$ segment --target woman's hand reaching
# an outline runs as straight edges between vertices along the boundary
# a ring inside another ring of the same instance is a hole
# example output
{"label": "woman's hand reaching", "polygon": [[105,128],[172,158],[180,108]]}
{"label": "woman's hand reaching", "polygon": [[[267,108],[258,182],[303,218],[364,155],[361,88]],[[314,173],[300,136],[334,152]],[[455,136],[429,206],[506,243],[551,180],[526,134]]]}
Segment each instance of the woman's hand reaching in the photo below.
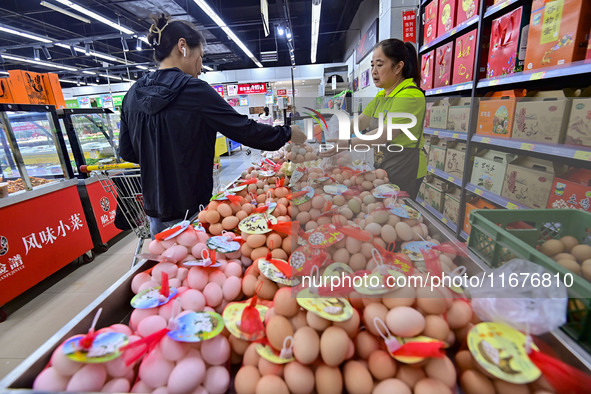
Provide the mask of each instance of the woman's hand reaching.
{"label": "woman's hand reaching", "polygon": [[295,125],[291,125],[291,137],[290,141],[294,142],[296,144],[300,145],[306,142],[307,138],[306,134],[301,130],[299,126]]}

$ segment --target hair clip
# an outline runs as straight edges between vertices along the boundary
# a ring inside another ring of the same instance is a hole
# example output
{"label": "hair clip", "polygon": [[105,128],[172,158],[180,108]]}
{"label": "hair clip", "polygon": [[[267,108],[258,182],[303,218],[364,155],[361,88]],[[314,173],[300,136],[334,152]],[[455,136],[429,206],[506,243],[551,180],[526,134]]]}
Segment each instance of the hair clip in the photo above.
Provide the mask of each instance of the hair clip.
{"label": "hair clip", "polygon": [[167,22],[162,28],[158,28],[155,24],[152,24],[149,30],[150,33],[158,34],[158,38],[157,43],[155,39],[152,43],[153,46],[157,46],[160,45],[161,37],[163,30],[167,27],[169,23]]}

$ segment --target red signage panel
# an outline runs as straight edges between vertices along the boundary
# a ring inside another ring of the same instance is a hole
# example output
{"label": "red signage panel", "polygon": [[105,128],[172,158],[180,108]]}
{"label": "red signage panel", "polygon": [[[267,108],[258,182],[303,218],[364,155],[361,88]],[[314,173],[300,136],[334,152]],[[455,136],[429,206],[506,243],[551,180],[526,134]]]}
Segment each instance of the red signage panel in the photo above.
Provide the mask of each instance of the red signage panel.
{"label": "red signage panel", "polygon": [[96,182],[86,185],[88,195],[98,227],[102,243],[106,243],[122,231],[114,225],[117,204],[116,199],[111,193],[106,191],[100,182]]}
{"label": "red signage panel", "polygon": [[267,88],[266,83],[256,83],[254,84],[239,84],[238,87],[238,95],[257,94],[263,94],[267,92]]}
{"label": "red signage panel", "polygon": [[0,299],[1,306],[22,293],[94,247],[93,246],[77,188],[74,184],[73,186],[5,207],[0,209],[0,223],[4,224],[0,230]]}
{"label": "red signage panel", "polygon": [[403,22],[403,41],[406,42],[416,43],[416,10],[408,10],[402,12]]}

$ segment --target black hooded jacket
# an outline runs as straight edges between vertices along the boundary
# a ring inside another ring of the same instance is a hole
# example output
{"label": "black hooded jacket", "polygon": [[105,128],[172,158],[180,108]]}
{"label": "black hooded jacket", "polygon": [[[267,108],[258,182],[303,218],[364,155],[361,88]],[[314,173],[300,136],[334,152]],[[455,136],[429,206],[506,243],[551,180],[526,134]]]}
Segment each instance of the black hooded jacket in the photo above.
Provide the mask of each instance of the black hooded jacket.
{"label": "black hooded jacket", "polygon": [[260,124],[237,112],[207,83],[182,72],[176,68],[155,71],[140,79],[130,88],[122,103],[120,134],[120,156],[125,160],[140,164],[144,206],[147,215],[167,221],[183,218],[188,210],[190,216],[197,212],[200,204],[206,205],[211,197],[213,182],[212,176],[216,136],[218,131],[233,140],[256,149],[277,150],[291,138],[290,126],[272,126]]}

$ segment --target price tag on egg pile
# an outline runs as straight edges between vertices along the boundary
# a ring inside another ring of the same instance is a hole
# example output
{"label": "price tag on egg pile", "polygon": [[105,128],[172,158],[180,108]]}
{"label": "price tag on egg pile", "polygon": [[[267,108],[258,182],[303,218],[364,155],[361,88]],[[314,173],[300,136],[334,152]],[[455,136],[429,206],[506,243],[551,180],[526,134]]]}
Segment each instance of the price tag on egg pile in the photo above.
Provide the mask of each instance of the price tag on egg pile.
{"label": "price tag on egg pile", "polygon": [[327,320],[338,322],[348,321],[353,315],[353,308],[347,299],[341,298],[319,297],[311,292],[310,289],[304,289],[297,294],[297,301],[300,306],[306,310],[311,312]]}
{"label": "price tag on egg pile", "polygon": [[270,220],[273,225],[277,224],[277,220],[274,216],[268,215],[261,213],[256,213],[258,214],[253,214],[247,217],[240,222],[238,228],[243,232],[249,234],[265,234],[272,231],[267,224],[267,220]]}
{"label": "price tag on egg pile", "polygon": [[403,204],[400,204],[390,210],[391,213],[402,218],[418,219],[421,215],[418,211],[407,205]]}
{"label": "price tag on egg pile", "polygon": [[[467,341],[470,352],[479,365],[496,378],[515,384],[526,384],[535,381],[541,376],[541,372],[533,363],[525,351],[526,335],[509,326],[501,323],[486,322],[475,325],[468,334]],[[536,346],[532,344],[533,349],[538,350]]]}
{"label": "price tag on egg pile", "polygon": [[158,286],[159,287],[149,288],[144,290],[140,292],[132,298],[131,302],[131,306],[137,309],[149,309],[157,307],[166,304],[171,299],[176,296],[178,291],[176,288],[172,287],[169,288],[169,296],[166,298],[161,297],[160,291],[162,287]]}
{"label": "price tag on egg pile", "polygon": [[348,187],[342,184],[334,184],[330,185],[325,185],[323,188],[324,192],[328,194],[335,195],[341,195],[348,190]]}
{"label": "price tag on egg pile", "polygon": [[296,273],[296,275],[309,275],[313,267],[322,265],[326,259],[326,251],[322,248],[317,249],[309,247],[311,246],[309,244],[296,248],[289,258],[289,262],[292,268]]}
{"label": "price tag on egg pile", "polygon": [[[231,334],[240,339],[248,341],[254,341],[263,338],[265,335],[264,331],[258,335],[253,335],[245,333],[240,329],[241,318],[244,310],[249,304],[250,300],[243,302],[236,302],[228,304],[224,309],[222,315],[225,326]],[[254,307],[259,311],[259,315],[262,321],[264,321],[265,315],[269,308],[264,305],[258,304]]]}
{"label": "price tag on egg pile", "polygon": [[400,189],[397,185],[391,184],[384,184],[377,187],[373,190],[373,195],[375,198],[379,198],[381,199],[394,197],[396,193],[400,191]]}
{"label": "price tag on egg pile", "polygon": [[411,242],[403,247],[401,251],[409,257],[413,261],[419,262],[425,260],[421,251],[430,250],[435,246],[438,246],[435,243],[427,241],[414,241],[416,242]]}
{"label": "price tag on egg pile", "polygon": [[295,361],[294,357],[287,358],[283,358],[279,355],[276,352],[273,348],[267,345],[257,344],[256,347],[256,351],[259,356],[270,362],[274,364],[286,364],[290,362]]}
{"label": "price tag on egg pile", "polygon": [[[439,340],[424,336],[416,336],[418,337],[407,338],[399,337],[395,337],[401,345],[408,343],[414,343],[419,342],[424,343],[435,342],[439,342]],[[415,364],[423,361],[425,358],[420,357],[406,356],[402,356],[391,354],[392,357],[398,361],[407,364]]]}
{"label": "price tag on egg pile", "polygon": [[120,349],[128,344],[129,340],[125,334],[116,332],[103,332],[96,335],[89,349],[80,349],[79,341],[86,335],[77,335],[67,340],[63,345],[62,349],[66,356],[71,360],[83,363],[104,363],[118,358],[122,353]]}
{"label": "price tag on egg pile", "polygon": [[237,193],[246,189],[247,187],[247,185],[241,185],[243,186],[238,186],[230,188],[227,189],[227,192],[232,193]]}
{"label": "price tag on egg pile", "polygon": [[315,229],[308,237],[308,242],[312,248],[327,248],[344,239],[344,234],[338,231],[335,225],[331,224],[325,224]]}
{"label": "price tag on egg pile", "polygon": [[227,201],[228,199],[227,195],[235,195],[235,193],[231,192],[228,189],[227,191],[223,191],[211,197],[210,201]]}
{"label": "price tag on egg pile", "polygon": [[335,262],[337,263],[333,263],[326,267],[323,273],[323,276],[330,277],[337,277],[341,278],[350,275],[354,274],[353,269],[349,265],[339,262]]}
{"label": "price tag on egg pile", "polygon": [[224,254],[236,252],[236,251],[240,250],[241,246],[239,242],[234,241],[223,235],[219,236],[214,236],[210,238],[205,242],[208,248]]}
{"label": "price tag on egg pile", "polygon": [[168,332],[167,335],[173,340],[181,342],[199,342],[211,339],[220,334],[224,327],[222,316],[214,312],[205,311],[203,312],[191,312],[180,316],[176,318],[176,329]]}
{"label": "price tag on egg pile", "polygon": [[266,170],[268,171],[260,171],[259,173],[259,177],[270,177],[275,175],[276,173],[277,172],[270,170]]}
{"label": "price tag on egg pile", "polygon": [[198,221],[200,220],[195,220],[192,224],[195,230],[200,232],[204,232],[205,233],[206,231],[202,224]]}
{"label": "price tag on egg pile", "polygon": [[[292,287],[297,285],[300,283],[300,279],[297,277],[289,278],[284,275],[276,266],[264,258],[260,258],[258,261],[258,267],[260,271],[265,277],[274,282]],[[286,260],[276,259],[287,264],[289,264]]]}
{"label": "price tag on egg pile", "polygon": [[299,181],[305,174],[305,168],[297,167],[293,172],[291,176],[289,185],[293,185]]}
{"label": "price tag on egg pile", "polygon": [[[306,194],[304,194],[293,199],[292,202],[296,205],[300,205],[305,203],[311,200],[314,196],[315,192],[313,188],[308,186],[303,188],[301,191],[306,191]],[[292,191],[292,193],[296,193],[298,192]]]}

